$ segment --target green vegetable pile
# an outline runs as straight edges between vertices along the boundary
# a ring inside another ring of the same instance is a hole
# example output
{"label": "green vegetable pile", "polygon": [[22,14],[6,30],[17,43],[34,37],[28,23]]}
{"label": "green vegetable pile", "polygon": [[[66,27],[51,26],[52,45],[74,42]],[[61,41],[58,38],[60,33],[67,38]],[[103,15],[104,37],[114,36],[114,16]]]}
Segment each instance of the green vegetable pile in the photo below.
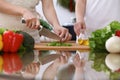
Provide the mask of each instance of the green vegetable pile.
{"label": "green vegetable pile", "polygon": [[113,21],[105,27],[101,29],[95,30],[97,31],[92,32],[91,37],[89,39],[89,44],[91,51],[89,56],[89,60],[92,60],[94,62],[92,66],[92,68],[93,68],[97,71],[103,71],[109,75],[110,76],[110,80],[115,80],[120,78],[120,73],[116,72],[111,72],[110,68],[109,70],[105,63],[105,58],[107,54],[109,54],[105,47],[105,44],[106,40],[112,36],[112,34],[114,34],[116,30],[120,30],[120,22],[116,21]]}
{"label": "green vegetable pile", "polygon": [[73,45],[69,43],[59,42],[54,41],[49,43],[48,42],[47,46],[71,46]]}

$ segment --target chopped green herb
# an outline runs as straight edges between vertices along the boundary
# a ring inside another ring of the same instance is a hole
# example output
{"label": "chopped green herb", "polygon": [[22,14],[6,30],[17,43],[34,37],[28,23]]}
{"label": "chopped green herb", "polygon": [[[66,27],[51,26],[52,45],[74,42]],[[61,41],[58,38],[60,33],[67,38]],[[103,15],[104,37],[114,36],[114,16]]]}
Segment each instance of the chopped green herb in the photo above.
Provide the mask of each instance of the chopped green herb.
{"label": "chopped green herb", "polygon": [[57,42],[54,41],[49,43],[48,42],[47,46],[71,46],[73,45],[69,43]]}

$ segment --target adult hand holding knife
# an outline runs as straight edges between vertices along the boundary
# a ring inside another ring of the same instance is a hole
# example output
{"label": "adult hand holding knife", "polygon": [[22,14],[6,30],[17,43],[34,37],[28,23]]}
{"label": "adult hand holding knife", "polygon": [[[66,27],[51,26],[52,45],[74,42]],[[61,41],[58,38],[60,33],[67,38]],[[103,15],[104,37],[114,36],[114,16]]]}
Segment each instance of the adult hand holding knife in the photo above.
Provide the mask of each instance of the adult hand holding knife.
{"label": "adult hand holding knife", "polygon": [[[40,26],[37,27],[37,28],[39,31],[39,35],[42,35],[46,37],[51,38],[56,40],[61,41],[61,38],[56,34],[47,29],[40,25]],[[22,23],[26,23],[27,22],[23,19],[22,18]]]}
{"label": "adult hand holding knife", "polygon": [[[63,27],[57,27],[57,28],[54,27],[54,31],[55,31],[55,33],[52,32],[49,30],[40,25],[40,26],[36,26],[36,27],[29,27],[34,29],[38,29],[39,30],[39,34],[48,37],[49,38],[51,38],[61,42],[67,41],[71,39],[71,34],[69,34],[69,31],[67,29]],[[22,18],[22,23],[26,23],[26,22],[24,18]],[[55,33],[57,33],[55,34]],[[57,35],[57,34],[59,34]],[[35,26],[35,25],[34,25]]]}

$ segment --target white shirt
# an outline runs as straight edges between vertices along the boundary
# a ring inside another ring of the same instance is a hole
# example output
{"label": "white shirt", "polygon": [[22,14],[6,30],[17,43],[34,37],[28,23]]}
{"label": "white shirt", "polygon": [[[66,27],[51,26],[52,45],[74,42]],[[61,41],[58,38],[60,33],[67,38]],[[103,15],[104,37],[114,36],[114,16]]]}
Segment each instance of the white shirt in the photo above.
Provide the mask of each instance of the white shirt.
{"label": "white shirt", "polygon": [[110,22],[115,20],[120,21],[120,0],[87,0],[86,12],[85,19],[87,28],[90,32],[100,28],[102,28],[108,25]]}

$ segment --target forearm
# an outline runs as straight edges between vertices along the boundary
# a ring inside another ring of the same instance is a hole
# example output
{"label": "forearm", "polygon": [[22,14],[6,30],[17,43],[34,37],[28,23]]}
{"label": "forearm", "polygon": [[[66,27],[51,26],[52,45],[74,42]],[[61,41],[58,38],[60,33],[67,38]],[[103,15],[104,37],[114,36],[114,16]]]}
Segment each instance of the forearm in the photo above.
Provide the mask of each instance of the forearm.
{"label": "forearm", "polygon": [[42,0],[43,4],[43,11],[45,16],[49,23],[55,27],[60,25],[58,20],[56,12],[53,4],[53,0]]}
{"label": "forearm", "polygon": [[76,21],[79,22],[84,19],[84,17],[86,9],[86,1],[88,0],[76,0],[75,13],[76,17]]}
{"label": "forearm", "polygon": [[54,64],[51,64],[46,70],[43,74],[42,79],[45,80],[49,80],[47,79],[51,80],[55,80],[54,79],[57,73],[58,68],[54,67]]}
{"label": "forearm", "polygon": [[0,0],[0,12],[3,13],[12,15],[21,16],[22,16],[22,15],[26,10],[27,12],[27,10],[21,7],[13,5],[9,3],[4,0]]}
{"label": "forearm", "polygon": [[73,79],[74,80],[84,80],[84,70],[82,69],[76,69],[75,72]]}

